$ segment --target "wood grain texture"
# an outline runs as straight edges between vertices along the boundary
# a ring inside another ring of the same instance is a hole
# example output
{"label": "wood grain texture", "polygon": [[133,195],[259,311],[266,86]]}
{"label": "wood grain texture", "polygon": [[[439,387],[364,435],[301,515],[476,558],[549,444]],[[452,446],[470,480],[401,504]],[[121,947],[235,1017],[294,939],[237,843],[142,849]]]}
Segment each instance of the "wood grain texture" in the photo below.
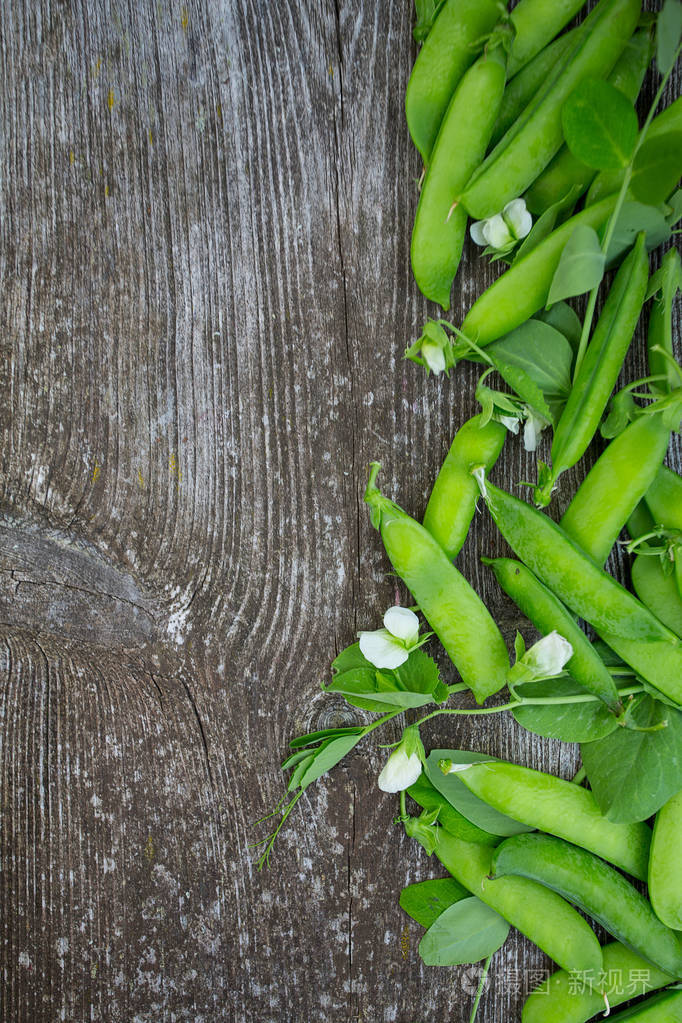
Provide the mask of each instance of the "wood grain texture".
{"label": "wood grain texture", "polygon": [[[384,752],[369,741],[304,795],[279,843],[271,871],[257,874],[249,845],[264,833],[252,824],[281,797],[280,761],[292,734],[354,718],[354,712],[319,692],[333,655],[394,601],[395,585],[361,502],[369,460],[381,460],[385,490],[418,516],[455,428],[474,412],[475,366],[463,366],[448,380],[427,379],[401,356],[431,310],[410,279],[409,242],[419,167],[404,124],[402,100],[414,53],[411,4],[324,0],[190,0],[180,5],[110,0],[0,4],[0,318],[0,632],[1,837],[0,1018],[13,1023],[191,1021],[411,1023],[469,1019],[473,977],[465,970],[426,969],[417,957],[418,930],[397,907],[399,887],[437,869],[391,822],[396,807],[375,788]],[[576,765],[576,750],[541,741],[504,720],[432,724],[429,743],[484,749],[569,776]],[[496,957],[480,1017],[486,1023],[517,1018],[522,997],[548,963],[515,933]],[[481,512],[461,557],[464,570],[511,636],[518,618],[477,558],[504,548]],[[454,290],[455,322],[497,272],[469,253]],[[500,461],[499,477],[509,485],[533,475],[533,459],[512,441]],[[626,369],[629,379],[644,372],[641,336]],[[561,511],[583,472],[568,472],[556,508]]]}

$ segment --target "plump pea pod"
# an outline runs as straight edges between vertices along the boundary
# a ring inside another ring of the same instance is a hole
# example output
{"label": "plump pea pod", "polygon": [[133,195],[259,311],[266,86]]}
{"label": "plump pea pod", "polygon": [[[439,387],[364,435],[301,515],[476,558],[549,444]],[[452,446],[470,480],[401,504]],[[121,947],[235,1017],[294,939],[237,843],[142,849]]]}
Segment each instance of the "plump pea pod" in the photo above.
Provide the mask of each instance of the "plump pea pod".
{"label": "plump pea pod", "polygon": [[558,75],[551,78],[522,117],[522,127],[513,126],[486,159],[460,197],[461,202],[470,214],[478,219],[486,218],[500,211],[507,202],[525,192],[563,144],[561,109],[566,99],[580,82],[589,77],[604,77],[609,73],[634,31],[640,14],[640,0],[601,0],[591,17],[590,31],[583,32],[576,47],[568,51],[570,58]]}
{"label": "plump pea pod", "polygon": [[623,876],[592,853],[552,836],[526,833],[506,839],[493,853],[492,876],[496,878],[512,875],[525,877],[546,885],[577,906],[598,922],[611,934],[651,964],[675,977],[682,976],[682,948],[675,934],[658,919],[648,901]]}
{"label": "plump pea pod", "polygon": [[513,77],[533,58],[543,50],[573,18],[584,5],[584,0],[555,0],[551,3],[541,0],[520,0],[511,13],[510,18],[516,32],[510,52],[508,76]]}
{"label": "plump pea pod", "polygon": [[646,235],[642,232],[638,236],[634,247],[620,267],[607,296],[604,306],[554,433],[551,450],[552,468],[535,492],[535,501],[542,506],[548,504],[560,474],[573,466],[581,458],[594,436],[619,374],[637,324],[645,298],[649,266],[645,243]]}
{"label": "plump pea pod", "polygon": [[520,116],[538,91],[544,84],[566,52],[576,41],[576,30],[574,29],[555,40],[538,54],[507,84],[491,139],[491,144],[495,145]]}
{"label": "plump pea pod", "polygon": [[486,466],[486,473],[494,465],[502,449],[507,431],[503,425],[492,420],[486,423],[480,413],[464,423],[457,433],[434,484],[426,509],[423,521],[424,526],[438,542],[451,560],[455,558],[465,541],[474,514],[479,491],[471,472],[472,467],[482,465]]}
{"label": "plump pea pod", "polygon": [[615,713],[620,713],[622,707],[613,678],[585,634],[567,609],[555,595],[521,562],[507,558],[483,559],[484,563],[491,566],[500,585],[537,629],[545,635],[555,630],[572,644],[573,654],[565,668],[581,686],[601,699]]}
{"label": "plump pea pod", "polygon": [[612,822],[603,816],[591,792],[575,784],[545,773],[502,761],[474,764],[458,772],[458,778],[476,795],[494,808],[520,822],[561,838],[590,851],[621,868],[640,880],[646,880],[652,831],[645,823],[625,824]]}
{"label": "plump pea pod", "polygon": [[405,583],[460,674],[464,683],[471,688],[478,702],[482,702],[505,685],[509,664],[507,649],[498,628],[484,604],[466,580],[456,569],[440,545],[426,529],[380,493],[374,482],[381,466],[373,462],[364,500],[370,505],[372,524],[380,531],[387,554],[395,570]]}
{"label": "plump pea pod", "polygon": [[650,374],[665,377],[665,381],[656,381],[651,388],[661,393],[666,393],[680,386],[680,379],[669,359],[664,353],[673,357],[673,334],[672,315],[675,298],[682,279],[682,262],[678,248],[672,247],[664,256],[661,264],[662,278],[661,294],[654,299],[651,307],[647,339],[649,370]]}
{"label": "plump pea pod", "polygon": [[[570,201],[575,203],[588,188],[598,172],[588,167],[575,157],[565,144],[557,154],[526,192],[525,199],[528,208],[534,215],[540,215],[553,205],[560,202],[570,195]],[[651,56],[651,36],[649,30],[641,30],[634,35],[625,48],[607,80],[633,102],[637,99]]]}
{"label": "plump pea pod", "polygon": [[[675,978],[652,966],[631,950],[619,942],[612,942],[602,947],[603,961],[603,976],[594,975],[577,978],[563,970],[557,971],[539,985],[526,1000],[522,1013],[522,1023],[586,1023],[605,1009],[605,994],[611,1008],[631,999],[671,983]],[[600,985],[604,986],[604,994],[599,991]]]}
{"label": "plump pea pod", "polygon": [[489,833],[468,820],[453,807],[431,783],[423,771],[418,780],[407,789],[407,793],[418,805],[427,810],[438,810],[438,822],[451,835],[467,842],[491,846],[497,846],[502,839],[498,836]]}
{"label": "plump pea pod", "polygon": [[651,485],[665,456],[671,434],[662,415],[646,415],[638,418],[610,443],[582,482],[559,523],[565,533],[597,562],[604,564],[620,532]]}
{"label": "plump pea pod", "polygon": [[638,597],[652,612],[659,620],[678,636],[682,638],[682,599],[679,594],[674,574],[665,574],[657,557],[640,555],[635,558],[631,568],[631,577],[634,590]]}
{"label": "plump pea pod", "polygon": [[[682,97],[679,97],[652,120],[646,135],[646,141],[673,132],[682,132]],[[596,203],[620,189],[625,171],[602,171],[595,178],[588,192],[585,205],[590,205]]]}
{"label": "plump pea pod", "polygon": [[500,18],[500,8],[496,0],[447,0],[420,51],[414,65],[406,90],[405,107],[408,127],[415,145],[427,165],[444,115],[457,84],[466,70],[474,61],[483,44],[482,39],[491,32]]}
{"label": "plump pea pod", "polygon": [[682,885],[680,877],[680,850],[682,846],[682,791],[665,803],[657,813],[654,828],[648,872],[648,888],[650,900],[658,918],[669,927],[678,930],[682,930]]}
{"label": "plump pea pod", "polygon": [[413,272],[419,288],[426,297],[440,304],[446,311],[449,307],[451,286],[459,265],[466,232],[467,214],[461,206],[453,208],[454,199],[483,158],[504,92],[507,56],[503,48],[499,46],[486,52],[464,74],[448,107],[432,151],[431,158],[419,199],[411,240],[411,260]]}
{"label": "plump pea pod", "polygon": [[464,842],[451,836],[444,829],[440,829],[434,852],[442,864],[456,880],[501,915],[547,954],[560,966],[569,971],[601,971],[603,963],[601,949],[594,933],[585,920],[558,895],[547,888],[520,877],[491,880],[492,850],[484,846]]}
{"label": "plump pea pod", "polygon": [[515,552],[547,587],[575,613],[590,623],[603,640],[633,669],[676,703],[682,704],[682,642],[640,602],[614,579],[606,573],[546,515],[526,503],[486,482],[482,487],[483,497],[500,531]]}
{"label": "plump pea pod", "polygon": [[545,306],[554,274],[565,246],[577,225],[587,225],[598,231],[604,226],[615,206],[616,196],[611,196],[569,219],[522,258],[518,260],[481,295],[470,309],[461,326],[462,332],[480,346],[484,346],[503,336],[526,321]]}
{"label": "plump pea pod", "polygon": [[629,1008],[611,1018],[611,1023],[682,1023],[682,990],[676,989],[671,989],[653,996],[645,1001]]}

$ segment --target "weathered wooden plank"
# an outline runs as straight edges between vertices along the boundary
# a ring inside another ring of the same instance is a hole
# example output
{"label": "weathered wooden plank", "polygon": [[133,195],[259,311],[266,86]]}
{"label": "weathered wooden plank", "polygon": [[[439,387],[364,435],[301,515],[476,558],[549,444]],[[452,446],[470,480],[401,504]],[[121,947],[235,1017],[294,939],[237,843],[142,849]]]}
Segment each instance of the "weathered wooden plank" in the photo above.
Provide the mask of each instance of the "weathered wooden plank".
{"label": "weathered wooden plank", "polygon": [[[254,820],[273,806],[282,790],[276,766],[292,733],[354,716],[318,691],[332,656],[362,627],[374,627],[396,588],[360,500],[370,458],[382,460],[386,490],[419,515],[454,428],[474,411],[475,367],[463,367],[448,381],[428,380],[400,356],[429,311],[409,276],[409,239],[419,168],[403,123],[402,99],[414,51],[410,4],[265,3],[260,0],[195,0],[171,9],[154,3],[8,3],[1,5],[2,279],[0,496],[2,802],[1,1018],[11,1020],[252,1020],[256,1021],[468,1019],[472,982],[464,971],[428,970],[416,957],[417,934],[396,905],[400,886],[436,868],[392,826],[393,802],[377,794],[375,779],[385,753],[369,742],[302,798],[267,873],[253,870]],[[486,749],[570,775],[576,751],[544,743],[502,721],[432,725],[429,741]],[[481,1020],[510,1019],[544,959],[517,935],[496,958]],[[511,635],[518,620],[477,558],[502,546],[481,512],[461,561]],[[455,321],[497,271],[477,260],[457,281],[453,309]],[[507,484],[533,477],[533,460],[511,443],[499,468]],[[580,473],[570,473],[559,499],[564,502]],[[643,370],[641,345],[628,373]]]}

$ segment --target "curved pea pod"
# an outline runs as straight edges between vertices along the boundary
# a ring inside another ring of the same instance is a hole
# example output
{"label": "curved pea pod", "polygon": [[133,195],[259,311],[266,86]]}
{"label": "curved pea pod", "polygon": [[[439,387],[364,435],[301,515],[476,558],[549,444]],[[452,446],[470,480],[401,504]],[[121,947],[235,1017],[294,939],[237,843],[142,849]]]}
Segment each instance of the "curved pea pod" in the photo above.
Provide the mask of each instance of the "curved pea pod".
{"label": "curved pea pod", "polygon": [[638,418],[610,443],[582,482],[560,521],[560,525],[568,536],[601,565],[605,562],[618,536],[653,482],[666,454],[670,433],[662,415],[646,415]]}
{"label": "curved pea pod", "polygon": [[602,947],[603,961],[603,978],[595,975],[582,978],[576,985],[576,978],[563,970],[557,971],[539,985],[526,1000],[522,1014],[522,1023],[586,1023],[605,1009],[604,995],[598,990],[602,986],[611,1008],[631,999],[671,983],[675,978],[653,967],[630,949],[618,942],[612,942]]}
{"label": "curved pea pod", "polygon": [[467,217],[463,207],[452,208],[454,199],[484,156],[504,91],[506,71],[506,54],[502,47],[496,47],[481,57],[464,74],[447,109],[432,151],[430,163],[422,187],[413,228],[411,246],[411,260],[414,276],[421,291],[428,298],[440,304],[446,311],[449,307],[451,286],[459,265],[466,232]]}
{"label": "curved pea pod", "polygon": [[658,918],[669,927],[678,930],[682,930],[682,884],[680,876],[680,850],[682,846],[682,792],[672,797],[657,813],[654,828],[648,872],[648,888],[650,901]]}
{"label": "curved pea pod", "polygon": [[440,828],[434,854],[456,880],[513,925],[567,971],[601,971],[603,963],[601,949],[594,933],[585,920],[559,896],[547,888],[522,878],[503,878],[498,881],[491,880],[492,850],[484,846],[466,843],[449,835]]}
{"label": "curved pea pod", "polygon": [[[567,146],[563,145],[557,154],[532,184],[524,196],[528,208],[534,215],[540,215],[553,205],[562,201],[568,194],[574,203],[589,187],[598,172],[584,164],[573,155]],[[625,48],[607,79],[633,102],[637,99],[651,56],[651,36],[649,30],[642,30],[635,33]]]}
{"label": "curved pea pod", "polygon": [[654,556],[638,555],[631,566],[631,577],[634,590],[640,600],[665,625],[678,636],[682,638],[682,599],[679,594],[674,574],[665,574],[658,558]]}
{"label": "curved pea pod", "polygon": [[620,713],[622,707],[612,676],[585,634],[559,599],[521,562],[505,558],[493,559],[483,559],[484,563],[490,565],[501,587],[540,632],[547,635],[554,630],[570,642],[573,648],[573,654],[565,668],[583,688],[597,696],[615,713]]}
{"label": "curved pea pod", "polygon": [[544,584],[575,613],[591,624],[605,643],[639,674],[675,702],[682,705],[682,642],[640,602],[597,564],[546,515],[487,482],[481,484],[484,499],[500,531],[515,552]]}
{"label": "curved pea pod", "polygon": [[591,791],[545,773],[502,761],[474,764],[458,772],[458,777],[472,792],[491,806],[520,822],[563,839],[590,851],[618,866],[640,880],[646,880],[652,831],[645,823],[625,824],[612,822],[603,816]]}
{"label": "curved pea pod", "polygon": [[407,87],[405,101],[406,118],[411,136],[425,163],[428,164],[443,117],[459,80],[474,61],[483,44],[482,39],[491,32],[500,18],[500,8],[496,0],[447,0],[436,20],[416,59]]}
{"label": "curved pea pod", "polygon": [[496,145],[525,109],[553,71],[568,49],[575,44],[577,30],[574,29],[555,40],[540,52],[507,84],[491,139],[492,145]]}
{"label": "curved pea pod", "polygon": [[508,74],[510,78],[518,73],[525,65],[545,48],[571,20],[584,5],[584,0],[556,0],[552,3],[548,3],[544,0],[520,0],[511,12],[510,19],[516,32],[511,48]]}
{"label": "curved pea pod", "polygon": [[407,789],[408,795],[422,808],[430,811],[438,810],[438,823],[453,837],[472,843],[495,846],[502,840],[500,836],[494,835],[480,828],[465,817],[442,796],[429,780],[423,771],[417,781]]}
{"label": "curved pea pod", "polygon": [[426,529],[380,493],[374,482],[381,466],[374,462],[364,498],[371,508],[372,524],[380,531],[387,554],[395,570],[405,583],[460,674],[464,683],[471,688],[478,702],[482,702],[505,685],[509,664],[507,649],[498,628],[484,604],[466,580],[456,569],[440,545]]}
{"label": "curved pea pod", "polygon": [[[679,97],[652,120],[646,135],[646,141],[674,132],[682,132],[682,97]],[[624,175],[624,171],[602,171],[595,178],[591,185],[586,198],[586,205],[591,205],[616,192],[620,189]]]}
{"label": "curved pea pod", "polygon": [[424,514],[423,525],[438,542],[451,560],[455,558],[464,543],[474,514],[479,491],[471,472],[473,466],[484,465],[487,471],[494,465],[502,449],[507,431],[502,424],[491,420],[485,424],[483,415],[479,414],[464,423],[457,432],[435,482]]}
{"label": "curved pea pod", "polygon": [[645,243],[645,233],[638,234],[634,247],[620,267],[608,293],[604,306],[554,433],[551,451],[552,467],[535,490],[534,495],[537,504],[548,504],[560,474],[577,463],[585,452],[595,433],[614,387],[633,336],[645,300],[649,266]]}
{"label": "curved pea pod", "polygon": [[611,196],[569,219],[502,274],[474,303],[461,325],[462,332],[480,346],[484,346],[501,337],[522,324],[545,306],[549,294],[551,283],[565,245],[578,225],[587,225],[598,231],[604,226],[615,206],[616,196]]}
{"label": "curved pea pod", "polygon": [[590,16],[589,30],[579,33],[579,42],[567,51],[563,61],[522,117],[505,135],[479,168],[459,198],[471,216],[481,220],[499,212],[507,202],[524,193],[564,143],[560,109],[579,82],[589,77],[604,77],[609,73],[635,30],[641,7],[640,0],[601,0]]}
{"label": "curved pea pod", "polygon": [[650,314],[647,341],[649,368],[650,374],[665,377],[663,381],[652,382],[652,389],[661,393],[666,393],[680,386],[680,379],[668,357],[673,356],[673,331],[672,316],[674,301],[678,290],[682,285],[682,262],[678,248],[672,247],[664,256],[661,265],[662,281],[661,294],[653,300]]}
{"label": "curved pea pod", "polygon": [[492,862],[492,876],[496,878],[510,875],[526,877],[545,885],[560,894],[602,925],[611,934],[651,964],[675,977],[682,976],[682,949],[676,935],[658,919],[648,901],[623,876],[592,853],[552,836],[526,833],[506,839],[494,852]]}

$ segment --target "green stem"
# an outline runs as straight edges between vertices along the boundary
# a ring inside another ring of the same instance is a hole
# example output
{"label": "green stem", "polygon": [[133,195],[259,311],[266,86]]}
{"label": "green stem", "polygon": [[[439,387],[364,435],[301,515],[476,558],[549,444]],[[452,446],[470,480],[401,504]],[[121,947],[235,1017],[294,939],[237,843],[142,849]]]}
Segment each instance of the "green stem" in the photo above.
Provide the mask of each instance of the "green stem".
{"label": "green stem", "polygon": [[257,867],[258,871],[262,870],[264,866],[269,866],[269,857],[275,841],[279,833],[295,805],[302,795],[305,789],[301,789],[286,806],[281,819],[274,832],[266,838],[255,844],[256,848],[260,844],[267,843],[264,850],[257,862]]}
{"label": "green stem", "polygon": [[572,782],[577,785],[579,785],[584,781],[587,776],[585,767],[582,766],[575,775],[572,779]]}
{"label": "green stem", "polygon": [[[645,139],[656,110],[677,60],[665,75],[655,95],[643,126],[639,134],[630,160],[625,170],[624,178],[619,191],[615,206],[608,221],[606,232],[601,245],[602,252],[606,255],[614,233],[616,224],[621,211],[632,176],[635,158]],[[573,380],[575,381],[585,354],[588,342],[595,310],[599,284],[590,292],[576,359]]]}
{"label": "green stem", "polygon": [[492,957],[491,953],[487,958],[482,969],[477,991],[469,1020],[469,1023],[475,1023],[477,1012],[484,988]]}
{"label": "green stem", "polygon": [[401,790],[400,795],[400,808],[401,818],[404,819],[407,817],[406,800],[406,795],[405,790]]}

